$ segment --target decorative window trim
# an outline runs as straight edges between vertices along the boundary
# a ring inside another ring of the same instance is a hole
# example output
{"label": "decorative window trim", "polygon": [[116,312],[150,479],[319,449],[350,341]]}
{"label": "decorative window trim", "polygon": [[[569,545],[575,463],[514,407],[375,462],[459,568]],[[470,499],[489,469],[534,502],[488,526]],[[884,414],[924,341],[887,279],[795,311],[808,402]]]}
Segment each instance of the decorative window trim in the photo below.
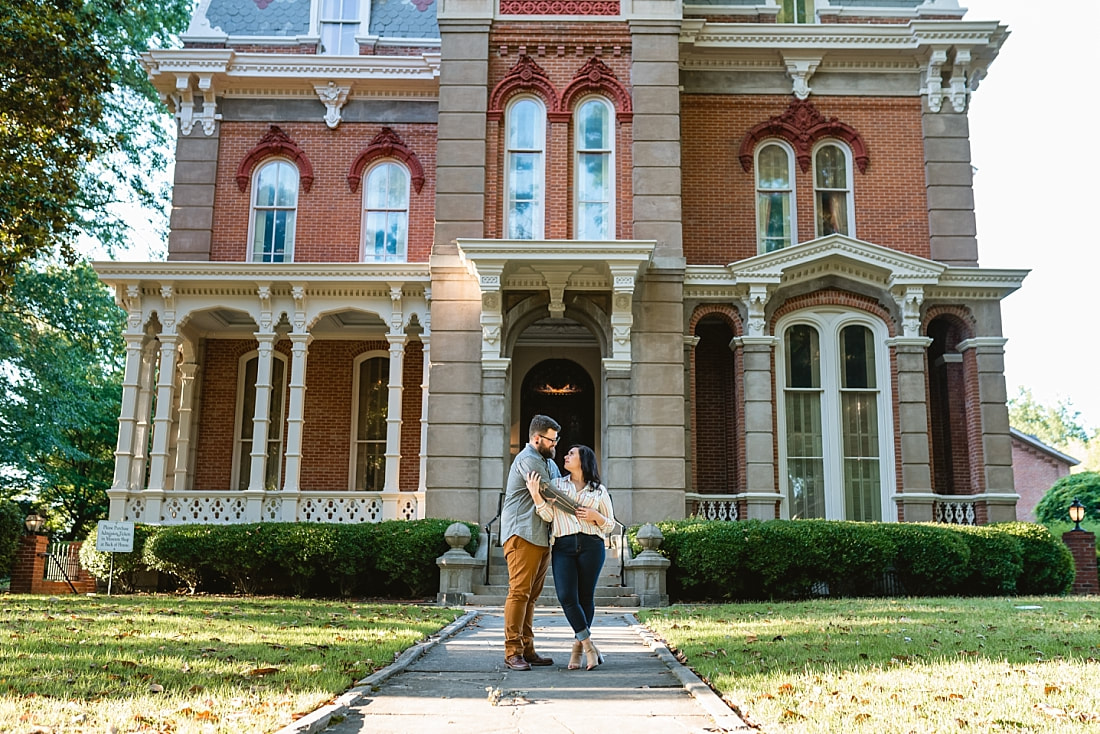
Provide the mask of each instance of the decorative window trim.
{"label": "decorative window trim", "polygon": [[353,193],[357,191],[365,171],[380,159],[391,158],[402,162],[408,170],[412,187],[417,194],[421,192],[425,179],[423,167],[416,155],[390,127],[383,127],[380,131],[359,154],[353,163],[347,177],[349,188]]}
{"label": "decorative window trim", "polygon": [[754,151],[760,142],[769,138],[780,138],[787,141],[795,150],[796,158],[803,173],[811,169],[813,148],[818,141],[827,138],[835,138],[847,144],[859,171],[865,174],[869,165],[869,157],[866,146],[858,131],[835,118],[825,118],[809,100],[793,99],[785,112],[753,127],[743,138],[739,151],[739,158],[744,171],[751,172],[754,160]]}
{"label": "decorative window trim", "polygon": [[[358,419],[360,408],[359,398],[360,390],[360,377],[363,363],[371,359],[379,358],[390,362],[391,355],[388,351],[373,349],[361,353],[353,359],[352,372],[352,400],[349,433],[349,458],[348,487],[349,491],[355,491],[357,450],[359,441],[358,430]],[[385,440],[388,440],[389,424],[387,423]],[[389,393],[387,389],[387,411],[388,407]]]}
{"label": "decorative window trim", "polygon": [[307,155],[279,126],[271,125],[269,130],[254,148],[253,147],[241,162],[236,175],[236,182],[241,193],[246,192],[251,181],[253,171],[262,160],[269,157],[284,157],[293,162],[299,173],[301,191],[308,193],[314,180],[313,167]]}
{"label": "decorative window trim", "polygon": [[[525,93],[540,97],[545,107],[548,121],[557,121],[562,115],[557,90],[544,70],[527,54],[523,54],[498,84],[494,88],[490,96],[487,112],[488,120],[499,121],[503,120],[505,108],[514,96]],[[564,112],[564,119],[568,119],[570,113]]]}
{"label": "decorative window trim", "polygon": [[618,123],[630,122],[632,118],[632,105],[630,93],[606,64],[596,57],[592,57],[577,71],[573,79],[561,94],[561,110],[575,110],[577,100],[589,95],[597,95],[609,99],[612,103],[613,112]]}

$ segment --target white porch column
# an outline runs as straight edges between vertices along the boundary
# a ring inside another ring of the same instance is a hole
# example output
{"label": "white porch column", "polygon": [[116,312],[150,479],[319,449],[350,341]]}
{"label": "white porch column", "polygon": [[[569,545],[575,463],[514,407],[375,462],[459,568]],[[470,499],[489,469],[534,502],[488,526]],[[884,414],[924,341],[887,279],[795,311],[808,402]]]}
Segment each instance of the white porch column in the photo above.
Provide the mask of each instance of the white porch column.
{"label": "white porch column", "polygon": [[150,421],[154,383],[154,375],[157,359],[157,349],[154,342],[150,341],[145,344],[141,354],[141,365],[139,371],[133,449],[133,457],[130,469],[129,485],[132,490],[144,490],[147,464]]}
{"label": "white porch column", "polygon": [[[427,332],[427,325],[425,330],[420,337],[422,343],[423,359],[422,382],[421,386],[422,398],[422,409],[420,419],[419,474],[418,491],[424,493],[426,489],[427,455],[428,405],[430,390],[430,338]],[[419,513],[417,517],[423,517]]]}
{"label": "white porch column", "polygon": [[306,388],[305,380],[309,342],[313,339],[310,334],[296,332],[289,335],[292,345],[291,372],[289,386],[288,414],[287,423],[285,475],[282,489],[283,493],[280,519],[285,522],[296,520],[298,495],[300,491],[300,479],[304,422],[304,396]]}
{"label": "white porch column", "polygon": [[168,456],[169,440],[172,423],[172,413],[176,358],[178,345],[178,335],[173,332],[166,332],[159,335],[160,342],[158,375],[156,385],[156,400],[146,502],[146,522],[160,522],[160,508],[164,493],[168,467]]}
{"label": "white porch column", "polygon": [[195,382],[200,367],[194,362],[185,362],[179,366],[180,378],[179,419],[173,487],[174,491],[191,489],[190,465],[191,442],[193,430],[193,420],[195,393]]}
{"label": "white porch column", "polygon": [[126,356],[122,388],[118,435],[115,454],[115,467],[112,488],[107,492],[110,501],[109,520],[118,522],[124,519],[126,502],[130,487],[130,478],[136,432],[136,422],[140,373],[145,335],[139,331],[130,331],[124,335],[126,346]]}
{"label": "white porch column", "polygon": [[269,419],[272,385],[272,367],[275,332],[256,332],[254,335],[258,342],[257,374],[255,388],[255,405],[253,419],[252,444],[250,455],[250,469],[246,515],[249,522],[259,522],[265,485],[267,458],[267,444],[269,432]]}
{"label": "white porch column", "polygon": [[[390,333],[386,335],[390,348],[389,381],[388,397],[384,492],[399,492],[401,448],[403,377],[404,354],[407,335]],[[392,519],[389,515],[385,518]]]}

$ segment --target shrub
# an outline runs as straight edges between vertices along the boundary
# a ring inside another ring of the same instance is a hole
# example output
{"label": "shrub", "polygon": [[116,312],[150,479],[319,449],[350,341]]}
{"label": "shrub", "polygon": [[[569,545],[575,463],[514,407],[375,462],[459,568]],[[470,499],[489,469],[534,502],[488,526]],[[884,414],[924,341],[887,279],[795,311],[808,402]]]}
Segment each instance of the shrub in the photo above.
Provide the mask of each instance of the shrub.
{"label": "shrub", "polygon": [[1054,536],[1048,528],[1034,523],[1014,522],[994,525],[997,530],[1011,535],[1019,541],[1021,549],[1023,569],[1017,580],[1016,591],[1021,594],[1062,594],[1069,590],[1073,583],[1075,575],[1072,553],[1059,536]]}
{"label": "shrub", "polygon": [[970,549],[966,542],[948,526],[933,524],[900,523],[887,526],[896,548],[894,567],[898,579],[908,594],[919,596],[942,595],[962,581],[967,573],[967,565],[970,560]]}
{"label": "shrub", "polygon": [[107,581],[111,574],[112,554],[114,567],[112,585],[117,585],[119,590],[125,592],[133,592],[137,574],[151,570],[144,560],[144,550],[146,542],[160,529],[156,526],[135,524],[134,534],[133,551],[129,553],[113,553],[96,551],[97,527],[93,527],[82,543],[79,554],[80,565],[90,574],[101,581]]}
{"label": "shrub", "polygon": [[0,500],[0,578],[9,575],[15,560],[20,538],[24,530],[24,514],[17,503],[8,500]]}
{"label": "shrub", "polygon": [[954,591],[961,595],[992,595],[1017,593],[1016,582],[1023,570],[1022,550],[1020,541],[1014,536],[999,530],[992,526],[954,526],[954,530],[959,533],[970,549],[969,574],[962,580]]}
{"label": "shrub", "polygon": [[1068,508],[1076,497],[1085,506],[1085,519],[1100,524],[1100,472],[1082,472],[1062,477],[1043,495],[1036,507],[1036,516],[1041,523],[1048,523],[1068,520]]}

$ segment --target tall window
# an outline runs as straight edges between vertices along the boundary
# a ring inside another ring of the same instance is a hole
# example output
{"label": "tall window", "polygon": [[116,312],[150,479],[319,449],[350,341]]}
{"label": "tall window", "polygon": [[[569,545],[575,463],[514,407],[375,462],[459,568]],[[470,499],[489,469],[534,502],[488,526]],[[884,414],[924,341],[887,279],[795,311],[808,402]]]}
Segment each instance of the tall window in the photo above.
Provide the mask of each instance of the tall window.
{"label": "tall window", "polygon": [[322,0],[319,21],[321,40],[321,53],[335,55],[359,55],[359,48],[355,38],[359,28],[359,0]]}
{"label": "tall window", "polygon": [[408,225],[409,191],[409,175],[403,167],[393,162],[384,162],[373,167],[367,175],[364,190],[363,240],[362,260],[366,262],[375,261],[402,261],[406,260]]}
{"label": "tall window", "polygon": [[299,177],[297,169],[285,160],[274,160],[260,167],[254,177],[252,211],[252,260],[256,262],[276,263],[292,261],[295,232]]}
{"label": "tall window", "polygon": [[784,438],[780,457],[786,484],[789,518],[823,518],[862,521],[882,521],[888,519],[884,514],[884,488],[892,486],[888,462],[892,449],[887,408],[881,396],[884,381],[883,358],[878,352],[885,330],[849,313],[833,312],[796,317],[789,326],[781,326],[783,383],[780,429]]}
{"label": "tall window", "polygon": [[606,101],[599,99],[589,99],[581,104],[576,113],[575,134],[576,163],[575,168],[575,239],[590,240],[612,240],[614,231],[613,206],[614,198],[613,175],[613,110]]}
{"label": "tall window", "polygon": [[816,23],[815,4],[815,0],[781,0],[780,5],[780,10],[776,22],[781,23]]}
{"label": "tall window", "polygon": [[815,207],[816,221],[816,236],[823,236],[836,233],[848,235],[854,234],[850,225],[852,218],[850,208],[852,204],[850,160],[847,150],[834,143],[826,143],[817,148],[814,154]]}
{"label": "tall window", "polygon": [[761,253],[771,252],[792,245],[792,234],[795,230],[793,202],[793,153],[786,145],[771,141],[758,148],[755,168],[756,174],[758,247]]}
{"label": "tall window", "polygon": [[363,356],[355,363],[354,388],[355,404],[353,412],[355,419],[352,438],[353,489],[360,491],[382,491],[385,483],[385,461],[389,384],[389,356],[383,352],[373,352]]}
{"label": "tall window", "polygon": [[506,237],[512,239],[542,239],[544,230],[544,212],[543,192],[544,188],[545,110],[541,102],[533,98],[521,98],[509,106],[507,113],[506,205],[505,218]]}
{"label": "tall window", "polygon": [[[250,482],[252,441],[254,433],[254,418],[256,402],[256,383],[259,357],[255,354],[243,358],[239,372],[237,429],[236,434],[236,487],[241,490],[248,489]],[[286,373],[285,356],[275,351],[272,362],[270,398],[268,412],[267,456],[264,486],[265,490],[278,490],[280,481],[283,447],[284,401],[286,389]]]}

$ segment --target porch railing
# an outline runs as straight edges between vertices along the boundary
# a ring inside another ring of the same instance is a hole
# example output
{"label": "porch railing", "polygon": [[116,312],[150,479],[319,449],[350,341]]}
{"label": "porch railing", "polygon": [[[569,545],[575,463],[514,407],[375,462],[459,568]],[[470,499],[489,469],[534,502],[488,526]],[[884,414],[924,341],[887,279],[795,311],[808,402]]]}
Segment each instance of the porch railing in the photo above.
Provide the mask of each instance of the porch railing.
{"label": "porch railing", "polygon": [[739,519],[738,501],[741,496],[732,494],[703,494],[690,492],[685,494],[685,511],[687,516],[696,516],[710,520],[735,521]]}
{"label": "porch railing", "polygon": [[424,492],[364,492],[342,491],[285,493],[279,492],[265,492],[260,495],[237,491],[165,491],[157,503],[137,492],[126,498],[123,520],[152,524],[231,524],[261,522],[375,523],[387,520],[411,520],[424,517]]}

